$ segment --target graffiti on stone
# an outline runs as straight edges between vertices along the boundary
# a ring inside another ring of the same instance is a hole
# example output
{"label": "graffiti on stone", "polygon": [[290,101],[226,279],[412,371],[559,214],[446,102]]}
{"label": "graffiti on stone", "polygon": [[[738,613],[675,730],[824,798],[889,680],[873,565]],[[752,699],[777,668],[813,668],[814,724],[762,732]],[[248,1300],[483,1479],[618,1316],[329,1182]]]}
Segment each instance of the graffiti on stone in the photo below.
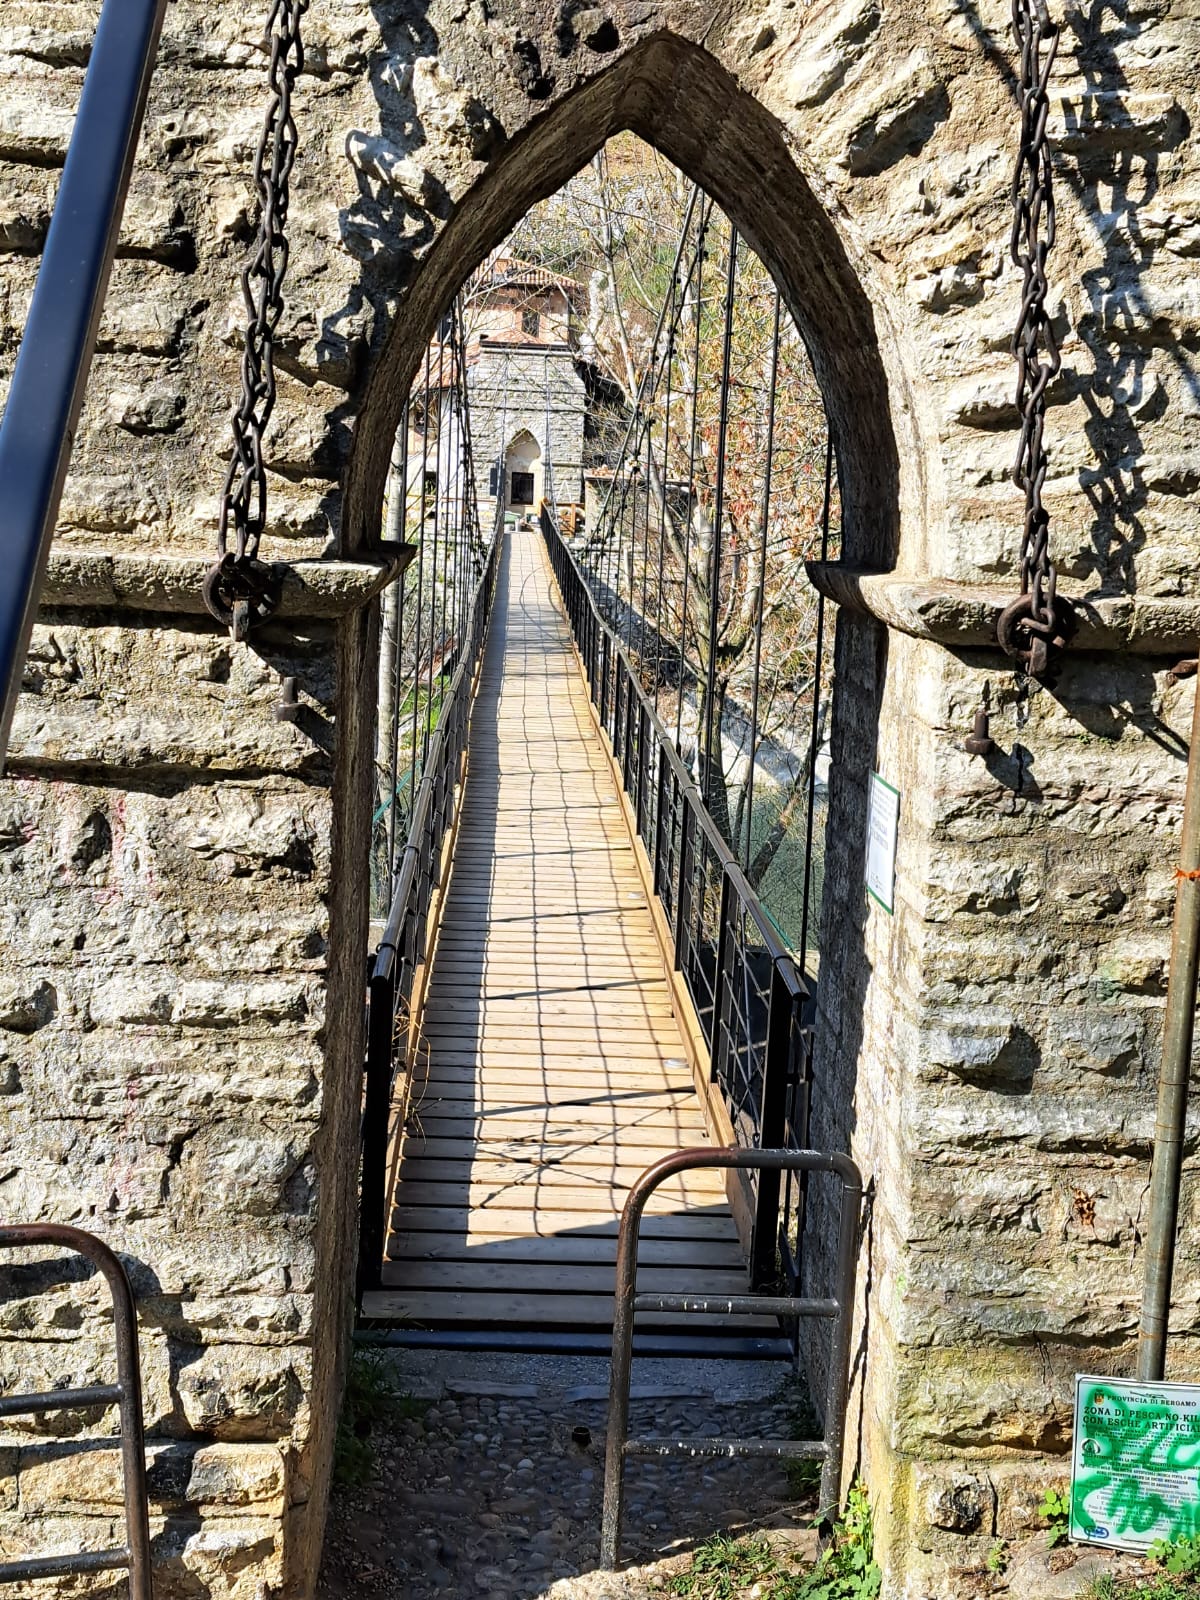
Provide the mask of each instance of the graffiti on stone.
{"label": "graffiti on stone", "polygon": [[1075,1430],[1072,1466],[1070,1533],[1072,1538],[1142,1552],[1158,1541],[1200,1534],[1200,1385],[1150,1384],[1080,1375],[1076,1380]]}

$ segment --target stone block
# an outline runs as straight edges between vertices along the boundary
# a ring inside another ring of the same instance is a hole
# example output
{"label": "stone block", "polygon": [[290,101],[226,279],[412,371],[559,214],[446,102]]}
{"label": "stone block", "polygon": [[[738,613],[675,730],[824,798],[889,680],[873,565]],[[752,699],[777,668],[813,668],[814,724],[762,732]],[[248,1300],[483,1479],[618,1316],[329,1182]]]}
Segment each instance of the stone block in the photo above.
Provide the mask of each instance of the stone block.
{"label": "stone block", "polygon": [[[190,1505],[210,1516],[228,1508],[254,1506],[261,1516],[279,1510],[285,1491],[285,1459],[277,1445],[201,1444],[150,1440],[147,1447],[147,1485],[152,1508]],[[118,1514],[124,1502],[119,1442],[115,1439],[82,1440],[66,1448],[58,1443],[28,1444],[20,1450],[19,1479],[21,1513],[29,1516],[54,1516],[77,1510],[89,1515]]]}

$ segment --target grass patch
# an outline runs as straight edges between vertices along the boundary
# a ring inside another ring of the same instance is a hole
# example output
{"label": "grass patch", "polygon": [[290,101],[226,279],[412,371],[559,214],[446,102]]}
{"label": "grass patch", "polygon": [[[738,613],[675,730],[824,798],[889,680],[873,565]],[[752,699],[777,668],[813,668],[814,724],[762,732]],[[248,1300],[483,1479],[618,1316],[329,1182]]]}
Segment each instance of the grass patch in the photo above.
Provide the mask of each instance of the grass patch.
{"label": "grass patch", "polygon": [[1105,1574],[1094,1581],[1087,1592],[1088,1600],[1199,1600],[1200,1586],[1194,1579],[1163,1573],[1144,1581],[1138,1580],[1122,1581]]}
{"label": "grass patch", "polygon": [[[670,1591],[689,1600],[735,1600],[750,1587],[778,1573],[779,1563],[768,1541],[760,1536],[734,1538],[724,1535],[715,1535],[696,1549],[689,1570],[673,1577],[669,1584]],[[766,1592],[773,1596],[775,1589]]]}
{"label": "grass patch", "polygon": [[378,1426],[393,1421],[423,1416],[429,1403],[397,1390],[384,1360],[378,1352],[356,1351],[351,1358],[335,1440],[333,1480],[337,1488],[359,1488],[369,1483],[375,1469],[376,1457],[372,1436]]}
{"label": "grass patch", "polygon": [[1088,1592],[1089,1600],[1200,1600],[1200,1537],[1183,1537],[1172,1542],[1160,1541],[1151,1547],[1147,1557],[1153,1571],[1146,1579],[1119,1579],[1107,1574],[1096,1579]]}
{"label": "grass patch", "polygon": [[822,1462],[816,1459],[794,1458],[784,1458],[784,1469],[789,1495],[794,1500],[809,1499],[819,1493],[823,1467]]}
{"label": "grass patch", "polygon": [[830,1541],[814,1565],[807,1570],[785,1567],[768,1541],[760,1535],[736,1539],[718,1534],[697,1549],[688,1570],[670,1579],[670,1592],[687,1600],[739,1600],[756,1586],[760,1600],[875,1600],[882,1586],[882,1573],[874,1559],[871,1514],[865,1489],[857,1484],[851,1489],[844,1515],[835,1523]]}

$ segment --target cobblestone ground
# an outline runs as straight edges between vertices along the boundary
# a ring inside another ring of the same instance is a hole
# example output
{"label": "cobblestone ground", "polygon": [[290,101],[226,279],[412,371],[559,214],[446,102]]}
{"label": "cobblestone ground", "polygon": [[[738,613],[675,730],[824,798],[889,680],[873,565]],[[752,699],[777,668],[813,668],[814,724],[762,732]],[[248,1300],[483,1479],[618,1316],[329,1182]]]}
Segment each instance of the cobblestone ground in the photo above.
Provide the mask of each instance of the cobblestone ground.
{"label": "cobblestone ground", "polygon": [[[393,1352],[388,1362],[396,1389],[417,1402],[374,1430],[375,1469],[368,1485],[335,1492],[317,1600],[634,1600],[657,1593],[693,1547],[716,1531],[772,1530],[773,1539],[811,1547],[812,1492],[793,1493],[783,1464],[769,1459],[631,1461],[628,1471],[623,1570],[619,1575],[597,1573],[608,1363],[586,1358],[500,1357]],[[789,1369],[772,1363],[645,1361],[635,1367],[631,1432],[704,1436],[796,1437],[807,1430],[804,1394]]]}

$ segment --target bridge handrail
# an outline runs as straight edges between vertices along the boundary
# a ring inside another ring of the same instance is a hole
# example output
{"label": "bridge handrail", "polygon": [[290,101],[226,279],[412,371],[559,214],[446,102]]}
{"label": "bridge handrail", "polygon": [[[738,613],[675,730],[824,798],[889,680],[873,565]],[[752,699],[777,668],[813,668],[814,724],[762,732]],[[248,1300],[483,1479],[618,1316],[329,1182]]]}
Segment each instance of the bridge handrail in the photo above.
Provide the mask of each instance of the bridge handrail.
{"label": "bridge handrail", "polygon": [[0,568],[0,767],[3,759],[89,373],[166,8],[166,0],[105,0],[98,20],[72,134],[0,426],[0,485],[5,559]]}
{"label": "bridge handrail", "polygon": [[388,918],[371,967],[369,980],[368,1030],[362,1122],[358,1294],[378,1285],[386,1239],[390,1187],[389,1159],[393,1089],[397,1068],[408,1052],[408,1009],[416,972],[424,955],[427,917],[437,884],[443,844],[452,823],[476,682],[498,571],[503,519],[499,513],[482,572],[471,601],[463,649],[427,749],[406,843],[397,868]]}
{"label": "bridge handrail", "polygon": [[[739,862],[719,829],[664,723],[642,685],[630,650],[604,616],[583,570],[547,511],[542,509],[542,529],[550,547],[551,559],[562,590],[561,574],[556,556],[569,567],[596,624],[611,642],[611,648],[628,673],[632,686],[683,793],[691,803],[715,856],[752,917],[773,959],[787,964],[793,974],[798,993],[808,994],[807,987],[790,950],[783,944]],[[565,592],[563,597],[569,608],[571,603]]]}
{"label": "bridge handrail", "polygon": [[[0,1587],[45,1578],[125,1570],[130,1600],[153,1600],[153,1587],[142,1391],[136,1303],[126,1270],[115,1252],[95,1235],[67,1224],[33,1223],[0,1226],[0,1251],[45,1246],[62,1247],[87,1259],[105,1278],[111,1298],[117,1374],[116,1382],[32,1393],[5,1394],[0,1401],[0,1417],[23,1416],[113,1406],[117,1407],[126,1535],[125,1546],[0,1561]],[[89,1442],[63,1438],[64,1449],[86,1449]]]}
{"label": "bridge handrail", "polygon": [[[584,569],[563,538],[550,507],[542,507],[541,526],[551,564],[581,656],[589,689],[622,776],[638,832],[651,860],[654,890],[671,925],[674,963],[690,993],[708,1045],[711,1076],[725,1100],[732,1132],[742,1146],[801,1148],[808,1144],[809,1052],[806,1010],[811,998],[801,967],[781,939],[723,835],[640,679],[634,657],[605,615]],[[780,1272],[793,1283],[799,1275],[798,1245],[804,1206],[803,1177],[794,1195],[786,1169],[760,1169],[752,1204],[751,1277],[755,1285],[772,1281]],[[715,934],[707,930],[704,895],[720,882]],[[788,1186],[781,1215],[781,1171]],[[694,906],[697,883],[702,900]]]}

